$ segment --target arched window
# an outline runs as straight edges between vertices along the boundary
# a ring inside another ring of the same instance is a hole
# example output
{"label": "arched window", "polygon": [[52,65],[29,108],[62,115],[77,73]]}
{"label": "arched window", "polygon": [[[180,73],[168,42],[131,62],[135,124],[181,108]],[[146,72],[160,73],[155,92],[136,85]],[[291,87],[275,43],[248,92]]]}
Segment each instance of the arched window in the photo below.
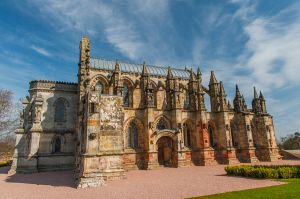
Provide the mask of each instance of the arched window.
{"label": "arched window", "polygon": [[55,122],[65,122],[66,120],[66,101],[64,99],[60,98],[55,102]]}
{"label": "arched window", "polygon": [[61,139],[58,137],[57,136],[54,140],[53,145],[53,151],[54,153],[58,153],[61,152]]}
{"label": "arched window", "polygon": [[184,125],[184,145],[189,148],[193,147],[192,146],[191,135],[192,133],[190,125],[189,126],[186,122]]}
{"label": "arched window", "polygon": [[162,118],[164,117],[160,118],[156,126],[156,129],[159,130],[167,129],[168,127],[168,126],[164,118]]}
{"label": "arched window", "polygon": [[99,81],[98,81],[95,86],[94,90],[97,91],[98,91],[99,94],[103,94],[104,92],[104,88],[103,84]]}
{"label": "arched window", "polygon": [[135,123],[133,122],[131,122],[130,126],[128,128],[128,147],[133,148],[137,148],[138,146],[138,129]]}
{"label": "arched window", "polygon": [[232,143],[234,147],[237,147],[238,145],[238,143],[236,139],[235,140],[236,136],[235,138],[237,130],[237,129],[236,125],[232,122],[230,123],[231,135]]}
{"label": "arched window", "polygon": [[122,91],[123,97],[123,104],[125,107],[129,107],[129,89],[128,84],[125,83],[123,87],[123,93]]}
{"label": "arched window", "polygon": [[189,107],[189,94],[186,90],[185,94],[184,105],[184,109],[188,109]]}
{"label": "arched window", "polygon": [[209,124],[208,128],[209,136],[210,146],[213,147],[215,146],[213,133],[213,129]]}

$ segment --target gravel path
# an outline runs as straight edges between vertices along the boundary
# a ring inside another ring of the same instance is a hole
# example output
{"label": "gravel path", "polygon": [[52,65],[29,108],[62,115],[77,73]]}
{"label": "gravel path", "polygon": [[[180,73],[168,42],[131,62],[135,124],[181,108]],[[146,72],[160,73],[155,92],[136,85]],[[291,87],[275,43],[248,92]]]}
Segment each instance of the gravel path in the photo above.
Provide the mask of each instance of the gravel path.
{"label": "gravel path", "polygon": [[[28,199],[41,199],[53,198],[58,199],[63,198],[65,199],[70,198],[74,199],[81,198],[95,198],[99,199],[104,198],[155,198],[182,198],[226,192],[261,187],[277,185],[282,183],[269,180],[263,180],[235,177],[229,177],[225,175],[224,169],[224,165],[215,166],[197,167],[196,166],[185,168],[165,168],[157,170],[142,171],[144,170],[131,171],[127,173],[127,179],[123,180],[108,182],[106,186],[97,188],[79,189],[72,188],[73,183],[72,172],[68,171],[60,172],[49,172],[29,174],[18,174],[11,176],[7,175],[8,168],[0,168],[0,199]],[[300,164],[300,161],[279,161],[273,164]]]}

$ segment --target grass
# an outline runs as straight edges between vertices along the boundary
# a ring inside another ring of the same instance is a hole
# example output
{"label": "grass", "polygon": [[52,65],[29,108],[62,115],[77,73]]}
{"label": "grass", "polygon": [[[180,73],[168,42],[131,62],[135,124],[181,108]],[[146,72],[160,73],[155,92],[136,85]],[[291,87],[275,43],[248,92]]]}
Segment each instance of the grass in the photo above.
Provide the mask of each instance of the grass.
{"label": "grass", "polygon": [[294,179],[287,179],[277,180],[283,182],[287,182],[287,184],[262,188],[246,190],[242,191],[229,192],[220,194],[217,194],[206,196],[195,197],[194,199],[251,199],[299,199],[300,197],[300,181],[299,177]]}

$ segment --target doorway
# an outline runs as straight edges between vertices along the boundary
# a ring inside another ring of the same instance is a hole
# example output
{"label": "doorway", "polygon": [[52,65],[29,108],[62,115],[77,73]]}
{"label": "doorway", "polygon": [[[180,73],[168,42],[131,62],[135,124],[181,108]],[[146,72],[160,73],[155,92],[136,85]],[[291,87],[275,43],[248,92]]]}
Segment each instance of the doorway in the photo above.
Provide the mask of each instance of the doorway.
{"label": "doorway", "polygon": [[158,159],[159,165],[161,165],[167,167],[173,167],[174,165],[174,152],[175,154],[174,146],[174,142],[171,137],[163,136],[165,137],[161,137],[157,142],[158,152]]}

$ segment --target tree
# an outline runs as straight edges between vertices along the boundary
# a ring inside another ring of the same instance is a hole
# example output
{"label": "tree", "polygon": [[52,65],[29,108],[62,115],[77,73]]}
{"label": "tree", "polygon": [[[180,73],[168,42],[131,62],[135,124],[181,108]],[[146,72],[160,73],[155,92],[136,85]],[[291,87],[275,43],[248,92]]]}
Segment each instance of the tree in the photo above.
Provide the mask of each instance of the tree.
{"label": "tree", "polygon": [[295,134],[290,134],[286,136],[281,138],[281,142],[279,146],[284,149],[287,150],[291,150],[300,149],[300,133],[298,132],[293,133]]}
{"label": "tree", "polygon": [[11,122],[10,113],[11,113],[12,105],[12,92],[8,90],[6,90],[0,89],[0,132],[6,129],[8,129],[7,128]]}
{"label": "tree", "polygon": [[13,96],[12,92],[8,90],[0,89],[0,162],[6,161],[9,160],[13,153],[14,147],[14,135],[13,133],[17,126],[18,117],[16,113],[17,113],[19,109],[15,105],[13,102]]}
{"label": "tree", "polygon": [[13,94],[10,90],[0,89],[0,140],[4,138],[5,137],[14,135],[13,133],[15,130],[18,124],[18,120],[20,109],[21,107],[19,102],[14,104],[13,99]]}

